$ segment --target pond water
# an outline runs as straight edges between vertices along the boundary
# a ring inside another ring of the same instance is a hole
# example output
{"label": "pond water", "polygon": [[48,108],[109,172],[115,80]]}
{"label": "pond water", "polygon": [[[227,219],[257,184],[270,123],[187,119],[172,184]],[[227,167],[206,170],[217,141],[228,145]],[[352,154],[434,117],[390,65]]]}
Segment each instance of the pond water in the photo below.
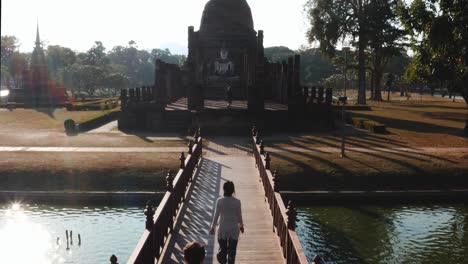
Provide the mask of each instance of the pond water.
{"label": "pond water", "polygon": [[298,208],[298,226],[296,230],[310,261],[316,253],[322,255],[327,263],[450,263],[468,263],[468,208],[467,204],[451,205],[438,204],[440,205],[359,206],[354,205],[341,207],[325,206],[304,207]]}
{"label": "pond water", "polygon": [[[145,228],[145,218],[142,208],[82,207],[70,207],[41,205],[5,204],[0,206],[0,263],[109,263],[110,255],[115,254],[118,258],[120,263],[125,263],[132,252]],[[69,249],[67,249],[66,230],[73,231],[70,240]],[[78,233],[81,237],[81,245],[78,244]]]}

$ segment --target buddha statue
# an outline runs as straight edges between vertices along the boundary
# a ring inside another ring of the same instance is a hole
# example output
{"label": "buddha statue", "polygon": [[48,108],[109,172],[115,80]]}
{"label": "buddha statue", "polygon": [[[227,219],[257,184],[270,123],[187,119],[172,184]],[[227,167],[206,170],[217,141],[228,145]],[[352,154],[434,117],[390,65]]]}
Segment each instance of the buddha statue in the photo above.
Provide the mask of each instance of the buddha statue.
{"label": "buddha statue", "polygon": [[234,63],[228,58],[229,54],[229,52],[224,48],[222,48],[220,52],[220,58],[216,59],[214,63],[214,74],[217,76],[225,77],[229,77],[233,75],[234,73]]}

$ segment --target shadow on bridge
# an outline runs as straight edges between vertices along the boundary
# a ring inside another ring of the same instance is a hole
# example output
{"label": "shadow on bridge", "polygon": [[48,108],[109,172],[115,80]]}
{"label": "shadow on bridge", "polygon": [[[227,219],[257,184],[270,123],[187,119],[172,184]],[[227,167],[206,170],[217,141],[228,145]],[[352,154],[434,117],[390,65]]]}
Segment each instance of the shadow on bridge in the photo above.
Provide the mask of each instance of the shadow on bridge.
{"label": "shadow on bridge", "polygon": [[193,241],[197,241],[205,245],[208,260],[213,256],[214,246],[214,236],[209,235],[210,226],[214,212],[215,204],[220,192],[221,184],[221,173],[222,165],[214,161],[207,159],[202,159],[200,170],[194,178],[194,187],[189,193],[187,197],[187,201],[181,211],[166,250],[162,263],[184,263],[183,256],[183,249],[186,244]]}

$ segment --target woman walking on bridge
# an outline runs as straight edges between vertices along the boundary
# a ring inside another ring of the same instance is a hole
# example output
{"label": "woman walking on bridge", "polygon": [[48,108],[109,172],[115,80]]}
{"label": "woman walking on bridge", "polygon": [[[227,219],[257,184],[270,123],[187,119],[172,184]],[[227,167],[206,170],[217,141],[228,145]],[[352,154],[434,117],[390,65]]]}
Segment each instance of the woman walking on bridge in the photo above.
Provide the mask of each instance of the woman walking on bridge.
{"label": "woman walking on bridge", "polygon": [[215,228],[218,222],[218,218],[220,218],[218,232],[218,236],[219,250],[217,254],[217,259],[220,264],[234,264],[235,262],[236,250],[240,232],[244,233],[244,228],[243,224],[240,200],[232,196],[235,191],[234,183],[232,181],[228,181],[223,185],[224,197],[218,198],[216,205],[214,217],[211,226],[210,234],[215,234]]}

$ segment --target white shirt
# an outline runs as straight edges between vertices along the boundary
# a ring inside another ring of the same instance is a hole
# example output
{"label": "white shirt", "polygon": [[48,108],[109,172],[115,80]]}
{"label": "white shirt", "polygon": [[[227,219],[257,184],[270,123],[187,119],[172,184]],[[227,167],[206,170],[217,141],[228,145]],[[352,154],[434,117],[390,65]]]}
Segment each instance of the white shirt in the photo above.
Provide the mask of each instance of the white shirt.
{"label": "white shirt", "polygon": [[232,197],[222,197],[217,199],[215,212],[212,224],[212,229],[217,223],[219,217],[218,239],[231,239],[238,240],[240,231],[240,227],[243,227],[243,222],[241,208],[241,203],[239,199]]}

